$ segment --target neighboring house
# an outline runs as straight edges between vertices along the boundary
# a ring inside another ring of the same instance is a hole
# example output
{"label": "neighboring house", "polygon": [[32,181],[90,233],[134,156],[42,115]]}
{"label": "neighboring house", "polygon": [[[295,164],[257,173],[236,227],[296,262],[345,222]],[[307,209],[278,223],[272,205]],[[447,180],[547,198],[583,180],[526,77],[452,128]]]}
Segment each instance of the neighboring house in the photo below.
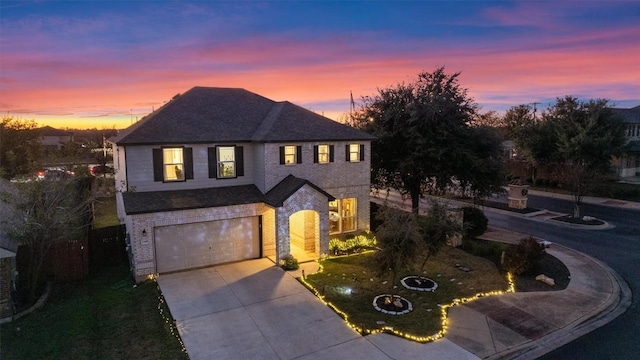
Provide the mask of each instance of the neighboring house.
{"label": "neighboring house", "polygon": [[614,108],[613,111],[620,116],[627,127],[626,133],[627,141],[627,146],[622,156],[614,161],[618,174],[620,178],[636,177],[640,176],[640,106],[628,109]]}
{"label": "neighboring house", "polygon": [[337,236],[369,230],[370,147],[373,136],[336,122],[288,102],[276,102],[243,89],[195,87],[176,98],[110,140],[113,145],[118,212],[120,220],[126,224],[134,278],[139,281],[149,275],[254,258],[269,257],[279,263],[289,254],[310,254],[316,258],[328,253],[329,234]]}
{"label": "neighboring house", "polygon": [[73,142],[73,133],[61,130],[48,126],[44,126],[44,127],[37,129],[41,144],[44,150],[47,151],[61,150],[67,143]]}

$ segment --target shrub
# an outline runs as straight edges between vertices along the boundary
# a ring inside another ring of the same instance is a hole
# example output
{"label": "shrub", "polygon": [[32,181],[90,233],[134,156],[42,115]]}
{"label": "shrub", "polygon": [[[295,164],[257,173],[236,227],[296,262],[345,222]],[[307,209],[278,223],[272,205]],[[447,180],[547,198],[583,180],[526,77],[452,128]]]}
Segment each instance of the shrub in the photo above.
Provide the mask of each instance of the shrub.
{"label": "shrub", "polygon": [[366,232],[355,236],[351,235],[345,239],[337,238],[331,238],[329,241],[329,249],[331,254],[336,255],[355,253],[370,249],[374,249],[376,246],[376,239],[374,234],[370,232]]}
{"label": "shrub", "polygon": [[481,257],[489,260],[499,266],[503,251],[505,251],[508,245],[503,243],[489,241],[470,239],[464,239],[463,242],[462,249],[467,252],[475,256]]}
{"label": "shrub", "polygon": [[541,187],[539,186],[544,186],[546,182],[546,180],[544,179],[537,178],[539,179],[535,179],[534,184],[534,186]]}
{"label": "shrub", "polygon": [[546,253],[544,245],[540,244],[536,239],[531,237],[521,239],[518,245],[510,245],[505,253],[505,256],[503,265],[504,269],[515,275],[523,275],[532,274],[537,268],[540,261]]}
{"label": "shrub", "polygon": [[487,228],[488,220],[484,214],[482,210],[474,207],[463,207],[463,220],[464,238],[474,238],[481,235],[485,232]]}
{"label": "shrub", "polygon": [[283,262],[282,268],[285,270],[297,270],[299,267],[298,260],[292,255],[290,254],[283,259],[284,263]]}

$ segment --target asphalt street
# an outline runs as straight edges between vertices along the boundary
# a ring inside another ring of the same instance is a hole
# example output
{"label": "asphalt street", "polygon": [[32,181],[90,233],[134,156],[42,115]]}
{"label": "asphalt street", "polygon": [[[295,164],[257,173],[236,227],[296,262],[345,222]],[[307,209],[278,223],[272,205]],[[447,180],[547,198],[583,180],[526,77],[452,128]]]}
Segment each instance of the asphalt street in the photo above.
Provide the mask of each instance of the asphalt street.
{"label": "asphalt street", "polygon": [[[529,234],[564,245],[592,256],[606,263],[625,279],[634,295],[640,294],[640,211],[589,204],[584,204],[581,208],[582,215],[589,215],[606,221],[616,227],[605,230],[583,230],[557,225],[549,221],[543,222],[525,218],[506,215],[489,211],[485,212],[490,221],[490,225]],[[622,315],[608,324],[546,355],[542,359],[637,359],[640,352],[640,312],[638,296],[633,296],[631,307]],[[572,213],[573,204],[569,201],[536,196],[530,196],[529,206],[564,213]]]}

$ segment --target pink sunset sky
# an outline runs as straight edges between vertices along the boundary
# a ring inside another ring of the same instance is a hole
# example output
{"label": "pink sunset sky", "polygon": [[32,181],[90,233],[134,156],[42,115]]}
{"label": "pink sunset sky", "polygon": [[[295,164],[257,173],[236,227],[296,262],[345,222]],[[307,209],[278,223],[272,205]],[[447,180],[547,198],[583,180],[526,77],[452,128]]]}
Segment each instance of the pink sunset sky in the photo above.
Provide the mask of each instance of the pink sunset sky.
{"label": "pink sunset sky", "polygon": [[579,1],[456,1],[386,2],[382,1],[314,2],[121,1],[117,2],[1,1],[0,6],[0,113],[60,128],[124,128],[172,98],[194,86],[240,87],[277,101],[287,100],[334,119],[348,112],[350,91],[357,103],[361,96],[374,95],[377,89],[416,79],[418,73],[444,66],[448,73],[461,72],[460,81],[483,110],[502,112],[512,106],[536,102],[541,110],[558,98],[569,94],[583,99],[607,97],[616,108],[640,106],[640,1],[583,2]]}

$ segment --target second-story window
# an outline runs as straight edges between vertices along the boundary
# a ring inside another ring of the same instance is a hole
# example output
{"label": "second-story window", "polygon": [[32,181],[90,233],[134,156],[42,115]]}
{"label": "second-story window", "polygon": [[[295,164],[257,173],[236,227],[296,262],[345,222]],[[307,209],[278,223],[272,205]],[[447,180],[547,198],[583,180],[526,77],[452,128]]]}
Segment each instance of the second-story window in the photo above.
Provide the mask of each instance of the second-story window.
{"label": "second-story window", "polygon": [[166,147],[162,148],[153,149],[153,177],[154,181],[171,182],[185,181],[193,178],[193,155],[192,148],[186,147]]}
{"label": "second-story window", "polygon": [[184,165],[183,148],[162,148],[163,162],[163,167],[164,181],[184,181]]}
{"label": "second-story window", "polygon": [[244,176],[244,155],[243,146],[231,145],[210,147],[207,149],[208,153],[209,178],[215,178],[220,179],[241,177]]}
{"label": "second-story window", "polygon": [[217,153],[218,165],[218,178],[229,178],[236,177],[235,147],[231,146],[217,146],[218,155]]}
{"label": "second-story window", "polygon": [[286,146],[280,146],[279,151],[280,149],[280,164],[291,165],[298,164],[302,163],[302,156],[301,152],[302,146],[288,145]]}
{"label": "second-story window", "polygon": [[318,145],[314,146],[314,163],[329,163],[334,161],[333,151],[335,146],[329,145],[324,144],[322,145]]}
{"label": "second-story window", "polygon": [[345,147],[345,152],[346,158],[344,159],[348,162],[357,162],[364,161],[364,144],[361,144],[353,143],[351,144],[347,144]]}
{"label": "second-story window", "polygon": [[286,146],[284,147],[285,157],[285,164],[292,164],[296,163],[296,147],[294,146]]}

